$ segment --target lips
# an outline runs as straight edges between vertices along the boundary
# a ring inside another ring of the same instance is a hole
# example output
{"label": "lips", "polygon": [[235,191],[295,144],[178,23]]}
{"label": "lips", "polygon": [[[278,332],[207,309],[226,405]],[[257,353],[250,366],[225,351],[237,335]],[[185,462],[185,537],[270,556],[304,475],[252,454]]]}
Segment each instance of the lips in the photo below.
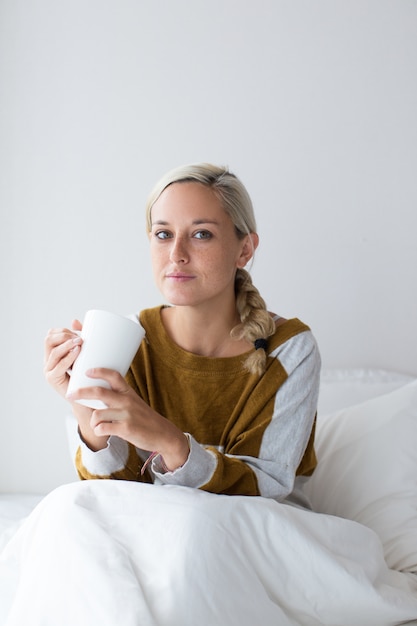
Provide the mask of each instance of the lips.
{"label": "lips", "polygon": [[176,281],[187,281],[193,279],[194,279],[194,275],[182,272],[171,272],[173,273],[166,274],[166,278]]}

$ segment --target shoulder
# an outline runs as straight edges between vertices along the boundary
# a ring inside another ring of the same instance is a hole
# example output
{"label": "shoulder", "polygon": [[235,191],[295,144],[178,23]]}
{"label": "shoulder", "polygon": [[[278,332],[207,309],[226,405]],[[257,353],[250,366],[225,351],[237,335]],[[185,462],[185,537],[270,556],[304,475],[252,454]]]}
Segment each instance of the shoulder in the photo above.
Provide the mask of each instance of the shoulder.
{"label": "shoulder", "polygon": [[268,352],[270,357],[277,358],[281,363],[285,370],[289,373],[295,369],[302,363],[308,361],[309,365],[314,369],[320,369],[321,363],[320,353],[317,342],[309,326],[297,318],[285,319],[277,317],[275,333],[269,339],[269,347]]}
{"label": "shoulder", "polygon": [[138,320],[145,330],[146,331],[152,328],[153,329],[161,324],[161,312],[165,305],[160,305],[158,306],[141,310],[137,315]]}
{"label": "shoulder", "polygon": [[274,350],[288,341],[293,338],[299,337],[299,341],[303,342],[307,336],[313,338],[313,337],[310,327],[299,319],[295,318],[287,319],[271,313],[271,316],[275,322],[275,333],[269,337],[269,351]]}

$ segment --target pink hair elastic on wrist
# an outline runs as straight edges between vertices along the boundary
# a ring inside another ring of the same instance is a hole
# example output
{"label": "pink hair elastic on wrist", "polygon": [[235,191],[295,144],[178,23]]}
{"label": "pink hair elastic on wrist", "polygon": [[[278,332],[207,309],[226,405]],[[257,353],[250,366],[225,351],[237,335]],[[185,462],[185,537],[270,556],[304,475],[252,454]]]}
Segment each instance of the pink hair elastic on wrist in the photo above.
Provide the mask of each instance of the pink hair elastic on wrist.
{"label": "pink hair elastic on wrist", "polygon": [[153,451],[149,456],[144,463],[141,469],[141,475],[143,476],[147,468],[153,460],[155,458],[159,455],[162,468],[164,472],[168,472],[169,470],[166,465],[163,458],[158,451]]}

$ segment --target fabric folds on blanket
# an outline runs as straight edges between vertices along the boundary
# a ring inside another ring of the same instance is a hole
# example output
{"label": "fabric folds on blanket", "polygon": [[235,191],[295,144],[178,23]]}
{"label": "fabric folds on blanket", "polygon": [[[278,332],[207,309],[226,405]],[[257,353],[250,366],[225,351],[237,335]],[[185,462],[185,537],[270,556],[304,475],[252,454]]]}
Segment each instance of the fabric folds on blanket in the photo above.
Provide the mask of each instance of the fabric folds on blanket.
{"label": "fabric folds on blanket", "polygon": [[104,626],[187,626],[219,624],[223,626],[275,625],[389,626],[417,618],[417,583],[415,577],[390,570],[385,563],[380,541],[374,532],[357,523],[257,497],[220,496],[182,487],[158,486],[118,481],[87,481],[59,487],[40,503],[4,549],[0,559],[0,626],[90,626],[95,623]]}

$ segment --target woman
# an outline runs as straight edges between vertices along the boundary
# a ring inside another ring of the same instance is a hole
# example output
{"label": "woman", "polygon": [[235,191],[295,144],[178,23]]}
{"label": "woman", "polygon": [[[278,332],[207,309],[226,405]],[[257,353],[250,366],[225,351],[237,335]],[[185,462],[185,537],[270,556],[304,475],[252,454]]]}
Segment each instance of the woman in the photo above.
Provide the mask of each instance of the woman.
{"label": "woman", "polygon": [[[93,411],[75,402],[84,395],[81,390],[68,397],[79,425],[80,444],[75,463],[81,478],[115,478],[187,486],[222,494],[261,495],[281,501],[295,494],[296,477],[311,475],[316,463],[313,443],[319,379],[320,359],[316,343],[308,327],[296,319],[286,320],[269,312],[245,268],[259,244],[251,200],[242,183],[225,168],[206,164],[179,167],[163,177],[150,195],[147,206],[147,224],[155,282],[169,305],[143,311],[139,316],[146,335],[125,380],[115,371],[99,369],[90,372],[92,388],[88,397],[103,400],[109,409]],[[78,355],[82,340],[71,330],[54,329],[46,337],[45,373],[48,381],[61,395],[66,396],[69,369]],[[94,377],[107,379],[110,391],[94,385]],[[80,322],[74,322],[73,331],[81,328]]]}
{"label": "woman", "polygon": [[[89,480],[61,486],[43,499],[0,555],[0,624],[7,626],[58,624],[62,626],[116,626],[179,626],[218,624],[225,626],[327,624],[339,626],[403,623],[415,615],[416,603],[412,588],[405,590],[399,572],[388,571],[378,537],[360,524],[306,510],[298,496],[298,483],[315,469],[313,442],[320,362],[316,344],[310,330],[298,320],[285,320],[269,313],[244,267],[250,261],[258,244],[251,203],[241,182],[224,168],[200,164],[171,171],[156,187],[148,202],[148,228],[155,279],[169,305],[143,311],[139,317],[147,333],[125,379],[110,370],[92,370],[88,397],[103,400],[109,409],[92,411],[76,403],[82,390],[69,398],[79,425],[78,471],[82,478],[116,478],[128,480]],[[82,345],[76,333],[68,329],[51,331],[46,340],[45,376],[61,395],[67,395],[68,371]],[[112,389],[93,387],[96,376],[107,379]]]}

